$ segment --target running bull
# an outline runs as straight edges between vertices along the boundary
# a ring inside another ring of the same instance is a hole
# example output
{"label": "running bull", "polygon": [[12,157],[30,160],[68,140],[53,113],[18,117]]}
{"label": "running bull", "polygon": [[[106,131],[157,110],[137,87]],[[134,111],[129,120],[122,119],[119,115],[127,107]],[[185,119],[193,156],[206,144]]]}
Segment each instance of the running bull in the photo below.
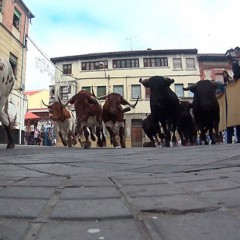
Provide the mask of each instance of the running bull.
{"label": "running bull", "polygon": [[7,110],[8,100],[9,94],[11,93],[13,86],[15,82],[15,78],[13,72],[10,62],[0,57],[0,120],[5,128],[6,130],[8,139],[7,148],[10,149],[15,147],[14,139],[13,138],[11,128],[11,122],[9,118]]}
{"label": "running bull", "polygon": [[219,140],[218,131],[219,127],[220,115],[220,110],[216,95],[216,90],[217,86],[216,82],[208,80],[201,80],[196,83],[191,85],[183,90],[187,91],[190,90],[194,95],[192,105],[193,103],[193,112],[195,119],[197,125],[200,131],[200,139],[205,145],[209,144],[206,139],[206,134],[208,130],[212,145],[217,142],[213,136],[213,130],[215,130],[215,134],[218,142]]}
{"label": "running bull", "polygon": [[[175,81],[173,79],[162,77],[164,76],[154,76],[147,79],[140,78],[139,82],[145,87],[150,89],[150,106],[151,112],[156,120],[160,122],[162,128],[165,136],[165,146],[168,147],[170,146],[170,142],[171,140],[174,146],[177,142],[175,133],[177,124],[177,117],[179,105],[179,101],[177,95],[170,89],[170,85]],[[172,138],[170,137],[172,132]]]}

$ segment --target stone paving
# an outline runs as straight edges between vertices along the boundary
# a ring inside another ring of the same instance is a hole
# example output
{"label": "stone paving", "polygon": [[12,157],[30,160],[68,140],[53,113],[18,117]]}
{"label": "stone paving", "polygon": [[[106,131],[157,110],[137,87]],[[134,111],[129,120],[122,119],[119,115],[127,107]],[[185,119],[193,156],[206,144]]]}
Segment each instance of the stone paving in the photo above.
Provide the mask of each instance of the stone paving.
{"label": "stone paving", "polygon": [[240,144],[224,145],[162,148],[133,148],[123,149],[105,148],[101,149],[97,148],[88,149],[33,146],[17,146],[12,150],[6,150],[4,145],[0,145],[0,240],[22,239],[27,240],[96,240],[186,240],[238,240],[240,235]]}

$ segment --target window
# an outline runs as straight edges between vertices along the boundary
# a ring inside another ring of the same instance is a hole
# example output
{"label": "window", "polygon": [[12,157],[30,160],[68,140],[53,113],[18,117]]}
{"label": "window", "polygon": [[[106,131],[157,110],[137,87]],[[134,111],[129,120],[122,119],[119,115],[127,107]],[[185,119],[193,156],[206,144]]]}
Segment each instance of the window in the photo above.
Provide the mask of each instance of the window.
{"label": "window", "polygon": [[0,0],[0,12],[3,12],[3,0]]}
{"label": "window", "polygon": [[195,59],[193,58],[186,58],[186,65],[187,69],[195,69]]}
{"label": "window", "polygon": [[10,52],[9,61],[10,62],[14,75],[16,79],[17,77],[17,68],[18,58],[14,55],[11,53]]}
{"label": "window", "polygon": [[63,100],[68,100],[69,98],[69,94],[71,94],[71,86],[60,86],[60,98]]}
{"label": "window", "polygon": [[177,70],[181,70],[182,68],[182,62],[181,58],[173,58],[173,68]]}
{"label": "window", "polygon": [[21,14],[15,7],[14,11],[13,20],[13,26],[19,30],[20,26]]}
{"label": "window", "polygon": [[91,87],[89,86],[86,86],[82,87],[82,91],[83,90],[90,92],[91,92]]}
{"label": "window", "polygon": [[120,60],[121,59],[117,60],[113,60],[112,62],[113,66],[113,68],[134,68],[139,67],[139,59],[124,59]]}
{"label": "window", "polygon": [[183,84],[175,84],[175,92],[178,97],[184,97],[183,86]]}
{"label": "window", "polygon": [[68,74],[72,74],[72,64],[63,64],[63,74],[70,75]]}
{"label": "window", "polygon": [[[188,94],[189,97],[193,97],[194,95],[189,89]],[[188,83],[188,87],[193,84],[194,83]]]}
{"label": "window", "polygon": [[97,97],[104,96],[102,95],[106,95],[106,86],[97,86]]}
{"label": "window", "polygon": [[223,75],[221,74],[215,74],[215,76],[214,80],[217,81],[224,82]]}
{"label": "window", "polygon": [[145,58],[143,59],[144,63],[144,67],[153,67],[164,66],[168,66],[168,61],[167,57],[164,57],[160,58]]}
{"label": "window", "polygon": [[84,62],[81,63],[81,70],[93,70],[104,69],[108,69],[108,61],[106,60],[102,61],[98,61]]}
{"label": "window", "polygon": [[123,85],[114,85],[113,88],[113,92],[116,93],[121,94],[119,95],[124,96],[124,92]]}
{"label": "window", "polygon": [[139,85],[131,85],[131,98],[133,99],[137,99],[138,97],[141,98],[141,85],[137,84]]}

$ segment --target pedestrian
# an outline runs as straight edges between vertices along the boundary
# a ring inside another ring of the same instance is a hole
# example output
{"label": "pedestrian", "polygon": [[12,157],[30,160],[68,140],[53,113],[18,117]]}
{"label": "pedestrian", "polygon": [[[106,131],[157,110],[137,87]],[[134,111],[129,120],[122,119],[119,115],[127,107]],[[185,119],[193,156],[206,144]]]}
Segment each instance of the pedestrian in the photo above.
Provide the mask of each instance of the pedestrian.
{"label": "pedestrian", "polygon": [[34,145],[39,145],[39,139],[40,133],[38,129],[37,128],[36,126],[34,129]]}

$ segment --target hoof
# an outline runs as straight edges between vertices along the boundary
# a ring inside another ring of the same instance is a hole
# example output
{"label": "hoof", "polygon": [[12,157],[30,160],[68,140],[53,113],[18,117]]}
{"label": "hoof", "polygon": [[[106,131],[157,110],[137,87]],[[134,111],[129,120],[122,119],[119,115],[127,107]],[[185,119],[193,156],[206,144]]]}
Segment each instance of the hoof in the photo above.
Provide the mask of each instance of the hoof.
{"label": "hoof", "polygon": [[103,147],[104,146],[102,141],[98,141],[97,144],[99,147]]}
{"label": "hoof", "polygon": [[11,149],[15,148],[15,144],[8,144],[6,148],[7,149]]}

